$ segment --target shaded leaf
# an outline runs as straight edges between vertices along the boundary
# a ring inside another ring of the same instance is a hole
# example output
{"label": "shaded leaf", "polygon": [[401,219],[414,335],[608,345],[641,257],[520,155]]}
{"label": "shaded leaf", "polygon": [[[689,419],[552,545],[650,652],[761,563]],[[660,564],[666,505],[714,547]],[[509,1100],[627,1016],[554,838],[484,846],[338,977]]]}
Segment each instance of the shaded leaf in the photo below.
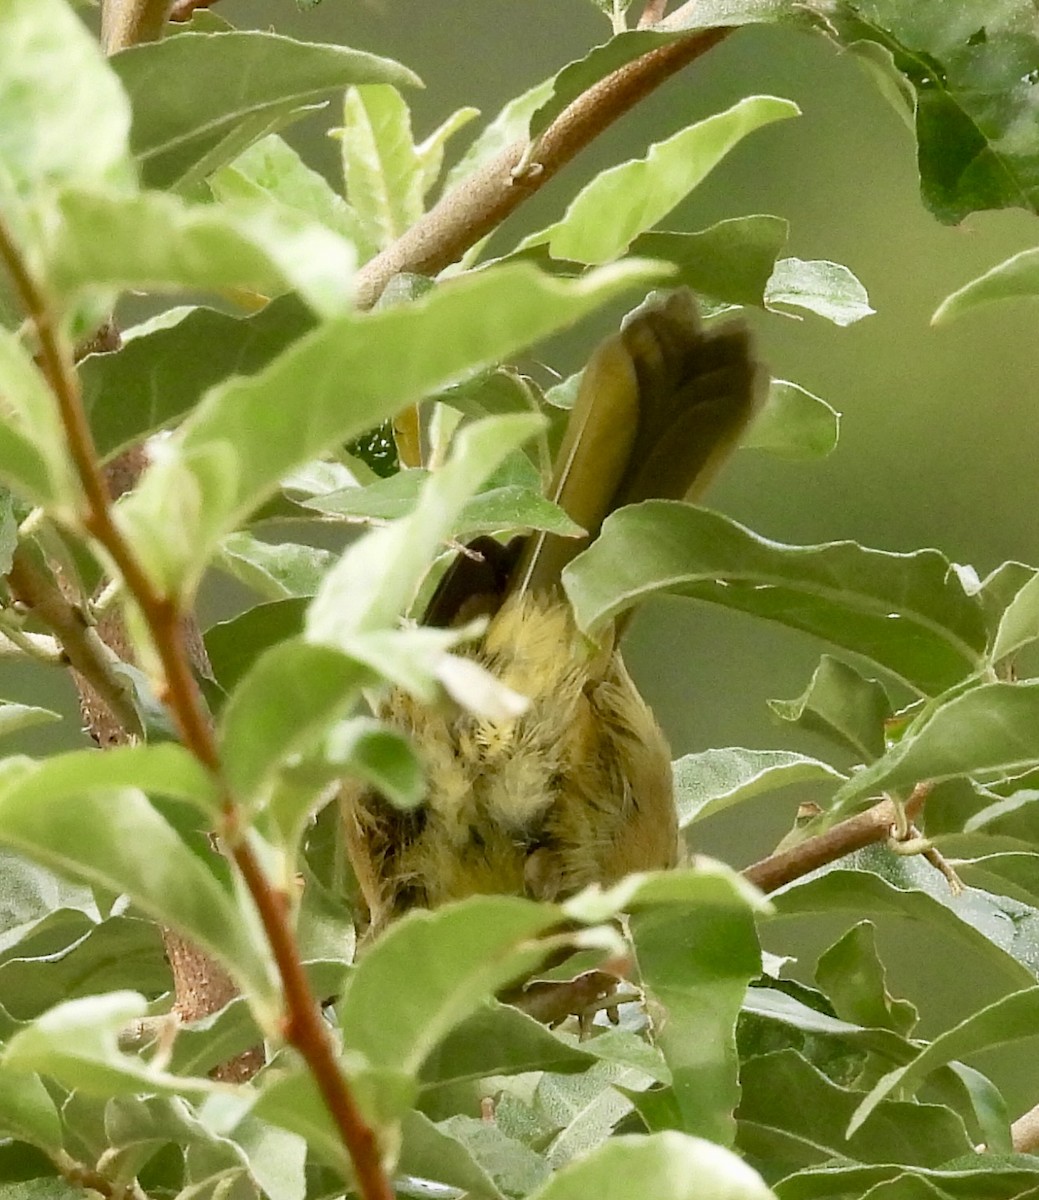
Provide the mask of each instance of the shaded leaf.
{"label": "shaded leaf", "polygon": [[875,927],[871,922],[862,921],[847,931],[819,957],[816,969],[816,981],[826,994],[839,1017],[866,1026],[891,1029],[902,1036],[910,1036],[918,1018],[917,1010],[912,1003],[892,997],[887,989],[886,972],[877,952],[875,940]]}
{"label": "shaded leaf", "polygon": [[[419,82],[409,70],[391,60],[336,45],[310,44],[267,32],[235,31],[215,34],[189,33],[128,48],[115,56],[111,64],[133,102],[132,150],[140,162],[146,185],[159,188],[183,185],[205,177],[304,107],[323,100],[354,83],[385,82],[408,86]],[[206,79],[206,87],[198,87],[198,79]]]}
{"label": "shaded leaf", "polygon": [[64,1148],[61,1123],[53,1100],[38,1075],[7,1069],[0,1060],[0,1110],[3,1114],[4,1135],[35,1145],[54,1155]]}
{"label": "shaded leaf", "polygon": [[754,419],[742,443],[744,448],[764,450],[790,459],[815,459],[825,457],[836,447],[839,435],[840,414],[825,401],[795,384],[781,380],[772,380],[765,405]]}
{"label": "shaded leaf", "polygon": [[999,620],[989,656],[993,663],[998,663],[1039,637],[1039,573],[1035,573],[1023,584],[1006,606]]}
{"label": "shaded leaf", "polygon": [[7,736],[40,725],[62,720],[61,714],[45,708],[0,700],[0,736]]}
{"label": "shaded leaf", "polygon": [[[481,1166],[468,1147],[446,1127],[436,1125],[421,1112],[413,1111],[407,1114],[403,1123],[403,1142],[397,1170],[410,1175],[463,1191],[465,1195],[485,1200],[501,1200],[503,1195],[488,1172]],[[540,1163],[541,1159],[530,1150],[525,1152]],[[522,1150],[527,1150],[520,1143],[515,1144]],[[454,1118],[456,1122],[465,1118]]]}
{"label": "shaded leaf", "polygon": [[639,256],[664,259],[677,268],[677,273],[670,282],[675,286],[683,284],[724,303],[763,306],[766,287],[775,267],[776,260],[787,239],[789,224],[781,218],[768,215],[753,215],[722,220],[702,231],[691,233],[669,232],[648,232],[640,235],[631,243],[631,252]]}
{"label": "shaded leaf", "polygon": [[301,633],[308,599],[298,597],[281,601],[258,605],[227,621],[216,624],[206,631],[205,640],[207,654],[217,681],[226,692],[232,691],[247,672],[265,651],[277,644]]}
{"label": "shaded leaf", "polygon": [[866,678],[846,663],[829,655],[823,655],[804,693],[796,699],[787,701],[771,700],[768,706],[780,719],[829,738],[839,745],[850,748],[858,757],[867,762],[883,754],[885,746],[884,723],[891,714],[891,703],[882,684]]}
{"label": "shaded leaf", "polygon": [[897,1088],[911,1093],[929,1073],[951,1061],[993,1046],[1003,1045],[1035,1036],[1039,1011],[1039,987],[1031,987],[1004,997],[972,1015],[935,1039],[910,1063],[889,1073],[876,1085],[857,1110],[850,1127],[851,1133],[860,1126],[884,1098]]}
{"label": "shaded leaf", "polygon": [[222,568],[268,600],[277,600],[296,596],[309,597],[315,594],[326,571],[335,560],[335,555],[330,551],[316,547],[288,542],[265,542],[245,532],[236,532],[224,538],[214,565]]}
{"label": "shaded leaf", "polygon": [[800,548],[764,539],[718,513],[677,502],[651,501],[623,509],[608,518],[598,539],[564,570],[564,583],[581,627],[592,632],[648,595],[660,592],[684,594],[750,612],[818,635],[877,662],[923,692],[939,692],[980,668],[986,637],[982,611],[975,597],[968,595],[947,559],[932,549],[902,555],[869,549],[847,541]]}
{"label": "shaded leaf", "polygon": [[743,1095],[738,1113],[740,1149],[785,1173],[812,1164],[823,1164],[837,1159],[935,1167],[974,1150],[961,1120],[944,1106],[888,1101],[874,1112],[870,1120],[851,1133],[847,1129],[863,1093],[840,1087],[791,1049],[751,1058],[741,1072]]}

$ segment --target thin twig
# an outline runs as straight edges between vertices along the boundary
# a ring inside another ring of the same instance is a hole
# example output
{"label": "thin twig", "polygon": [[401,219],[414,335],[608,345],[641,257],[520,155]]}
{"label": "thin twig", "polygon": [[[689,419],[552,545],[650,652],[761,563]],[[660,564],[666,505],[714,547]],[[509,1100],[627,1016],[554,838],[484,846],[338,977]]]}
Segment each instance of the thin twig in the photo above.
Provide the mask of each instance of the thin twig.
{"label": "thin twig", "polygon": [[373,305],[391,278],[402,271],[433,275],[459,259],[474,244],[497,227],[591,141],[668,78],[706,52],[732,31],[726,27],[697,32],[663,45],[635,59],[599,81],[572,102],[540,136],[533,147],[524,139],[516,140],[478,170],[460,182],[402,236],[364,266],[355,280],[357,304],[364,309]]}
{"label": "thin twig", "polygon": [[223,824],[230,850],[260,914],[283,984],[287,1012],[284,1031],[286,1040],[298,1050],[312,1072],[353,1163],[363,1200],[393,1200],[393,1191],[383,1168],[375,1134],[364,1118],[338,1066],[330,1038],[321,1021],[317,1003],[305,976],[285,900],[272,886],[249,843],[235,833],[242,826],[241,813],[222,780],[219,755],[212,727],[191,671],[179,606],[174,598],[159,592],[113,518],[109,496],[85,411],[72,356],[63,343],[42,292],[22,260],[5,225],[0,220],[0,261],[6,266],[24,310],[36,329],[41,367],[56,400],[70,453],[86,499],[82,525],[99,543],[120,572],[127,589],[139,606],[165,675],[161,695],[175,719],[185,746],[212,772],[224,789]]}
{"label": "thin twig", "polygon": [[175,0],[169,15],[170,22],[180,23],[188,21],[196,10],[211,8],[218,0]]}
{"label": "thin twig", "polygon": [[[884,800],[822,833],[806,840],[788,850],[776,853],[744,869],[743,876],[765,893],[769,893],[817,869],[869,845],[886,840],[896,819],[896,807],[890,800]],[[904,805],[905,812],[912,820],[918,816],[932,787],[928,782],[917,785]]]}
{"label": "thin twig", "polygon": [[641,29],[653,26],[662,20],[665,16],[668,0],[646,0],[644,7],[637,24],[637,28]]}

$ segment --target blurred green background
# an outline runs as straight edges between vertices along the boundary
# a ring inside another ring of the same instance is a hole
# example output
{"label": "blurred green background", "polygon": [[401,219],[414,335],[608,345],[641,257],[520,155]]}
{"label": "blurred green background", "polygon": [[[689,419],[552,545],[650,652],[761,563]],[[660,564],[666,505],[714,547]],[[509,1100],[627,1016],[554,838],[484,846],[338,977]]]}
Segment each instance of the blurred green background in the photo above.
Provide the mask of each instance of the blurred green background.
{"label": "blurred green background", "polygon": [[[804,115],[753,134],[665,224],[669,229],[696,230],[725,217],[768,211],[791,221],[789,254],[845,262],[867,287],[876,315],[844,331],[817,319],[751,314],[770,370],[822,396],[843,413],[841,443],[824,463],[790,463],[752,451],[740,454],[710,497],[710,504],[776,540],[809,543],[849,538],[896,552],[932,545],[984,574],[1006,558],[1039,561],[1039,541],[1031,511],[1039,415],[1034,397],[1036,308],[1023,304],[985,308],[940,331],[930,328],[930,315],[946,294],[1014,252],[1039,241],[1039,223],[1023,211],[976,215],[956,229],[939,226],[919,203],[912,134],[855,63],[820,38],[766,28],[741,30],[611,129],[516,217],[507,229],[512,238],[555,217],[575,187],[603,166],[644,152],[648,144],[751,93],[794,98]],[[507,100],[609,36],[608,24],[588,0],[329,0],[304,14],[289,0],[223,0],[216,11],[241,27],[267,27],[305,39],[333,41],[396,57],[421,75],[427,87],[412,96],[416,137],[424,136],[456,107],[472,104],[489,117]],[[814,749],[769,718],[766,699],[800,694],[823,648],[806,637],[692,602],[658,601],[639,616],[626,646],[629,665],[669,733],[675,754],[725,745]],[[924,1032],[934,1032],[1005,989],[1005,981],[974,977],[954,942],[922,940],[922,929],[891,921],[881,927],[881,949],[894,966],[893,986],[925,1007]],[[805,796],[794,789],[704,825],[700,847],[742,866],[769,851]],[[286,133],[311,164],[336,177],[336,145],[324,134],[340,117],[332,107]],[[1039,1099],[1021,1046],[1012,1055],[989,1055],[977,1062],[1005,1086],[1014,1112]],[[785,921],[769,940],[786,954],[795,933],[805,974],[819,951],[855,914],[840,920],[814,919],[796,931]],[[538,353],[563,373],[575,367],[620,313],[614,311]],[[450,149],[457,156],[467,143],[467,130]]]}

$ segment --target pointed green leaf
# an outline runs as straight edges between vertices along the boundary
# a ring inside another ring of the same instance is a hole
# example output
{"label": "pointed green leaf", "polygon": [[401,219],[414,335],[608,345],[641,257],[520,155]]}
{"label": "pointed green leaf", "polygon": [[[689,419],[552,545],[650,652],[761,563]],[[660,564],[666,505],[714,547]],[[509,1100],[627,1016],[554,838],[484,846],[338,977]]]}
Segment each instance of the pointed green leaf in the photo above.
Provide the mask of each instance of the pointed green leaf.
{"label": "pointed green leaf", "polygon": [[1039,987],[1030,987],[1004,997],[975,1013],[931,1042],[912,1062],[889,1073],[875,1086],[858,1108],[850,1125],[851,1132],[858,1128],[884,1098],[897,1088],[910,1093],[934,1070],[953,1061],[991,1047],[1008,1044],[1034,1037],[1039,1017]]}
{"label": "pointed green leaf", "polygon": [[806,261],[795,258],[789,258],[777,262],[765,293],[765,306],[774,311],[783,312],[783,306],[807,310],[843,328],[875,313],[868,303],[868,296],[864,287],[849,269],[841,264],[824,260]]}
{"label": "pointed green leaf", "polygon": [[[403,1124],[403,1141],[397,1170],[423,1180],[433,1181],[442,1186],[460,1190],[477,1200],[505,1200],[504,1193],[499,1190],[491,1176],[451,1126],[467,1119],[457,1117],[437,1125],[422,1113],[413,1110],[406,1115]],[[520,1143],[513,1143],[520,1152],[525,1151],[535,1163],[543,1168],[542,1175],[534,1177],[532,1187],[540,1183],[548,1171],[540,1157]],[[523,1193],[510,1191],[510,1195],[523,1194],[531,1188],[525,1187]]]}
{"label": "pointed green leaf", "polygon": [[[301,212],[277,206],[188,205],[174,195],[145,191],[130,199],[98,192],[68,191],[61,198],[62,223],[48,248],[48,274],[53,287],[68,295],[93,284],[161,291],[246,289],[269,297],[294,288],[318,315],[336,316],[348,308],[356,256],[351,244]],[[104,239],[95,236],[99,227],[107,230]]]}
{"label": "pointed green leaf", "polygon": [[689,193],[743,137],[766,124],[798,115],[800,110],[792,102],[768,96],[748,97],[724,112],[688,127],[664,141],[651,146],[645,158],[633,160],[603,172],[574,197],[562,219],[554,226],[526,238],[523,247],[547,242],[553,257],[591,264],[607,263],[623,254],[638,235],[653,227]]}
{"label": "pointed green leaf", "polygon": [[379,250],[399,238],[423,213],[423,175],[412,136],[410,110],[397,88],[384,84],[348,88],[344,101],[344,126],[335,132],[341,141],[343,173],[348,201],[357,215],[366,239]]}
{"label": "pointed green leaf", "polygon": [[0,1107],[5,1135],[38,1146],[51,1154],[57,1154],[63,1147],[63,1133],[59,1116],[53,1100],[38,1075],[9,1069],[0,1057]]}
{"label": "pointed green leaf", "polygon": [[887,990],[885,969],[877,953],[874,924],[864,920],[850,929],[819,957],[815,974],[817,983],[831,1001],[838,1017],[866,1026],[889,1028],[904,1036],[910,1035],[918,1019],[917,1010],[912,1003],[892,997]]}
{"label": "pointed green leaf", "polygon": [[223,569],[270,601],[296,596],[314,596],[324,575],[335,559],[333,552],[316,547],[286,542],[274,543],[263,541],[247,533],[237,532],[223,539],[214,565]]}
{"label": "pointed green leaf", "polygon": [[517,139],[526,136],[531,116],[551,93],[554,81],[550,78],[538,84],[506,103],[500,111],[476,137],[460,160],[448,172],[444,185],[445,191],[475,172]]}
{"label": "pointed green leaf", "polygon": [[456,132],[480,115],[480,111],[472,107],[463,107],[450,114],[431,134],[415,147],[419,167],[421,174],[421,188],[423,197],[434,187],[440,176],[446,144]]}
{"label": "pointed green leaf", "polygon": [[868,762],[882,755],[885,747],[884,724],[891,714],[891,703],[882,684],[866,678],[846,663],[829,655],[823,655],[804,693],[796,699],[787,701],[771,700],[768,706],[779,718],[796,726],[827,737],[842,747],[851,748],[863,761]]}
{"label": "pointed green leaf", "polygon": [[4,405],[4,419],[0,424],[0,476],[27,500],[54,508],[64,508],[67,514],[78,503],[79,491],[67,454],[64,433],[59,418],[56,402],[41,373],[16,335],[0,328],[0,391]]}
{"label": "pointed green leaf", "polygon": [[207,653],[217,682],[226,693],[232,691],[264,651],[301,633],[307,602],[306,598],[296,597],[287,600],[258,605],[227,621],[218,623],[206,631],[205,638]]}
{"label": "pointed green leaf", "polygon": [[932,324],[939,325],[955,319],[971,309],[983,304],[1012,298],[1033,297],[1039,295],[1039,248],[1020,252],[947,296],[932,316]]}
{"label": "pointed green leaf", "polygon": [[[176,435],[161,446],[161,453],[133,492],[117,508],[117,516],[164,590],[192,589],[218,538],[238,526],[293,468],[381,422],[405,404],[438,389],[468,370],[490,363],[572,323],[613,296],[646,279],[656,269],[640,262],[614,265],[575,281],[553,280],[522,264],[485,271],[451,281],[417,302],[331,321],[303,338],[256,377],[232,380],[212,390]],[[307,420],[299,420],[299,379],[308,378]],[[344,401],[343,380],[349,380],[349,399]]]}
{"label": "pointed green leaf", "polygon": [[307,638],[313,641],[342,646],[349,652],[350,635],[384,627],[403,614],[437,549],[448,537],[458,513],[487,476],[497,468],[503,459],[542,427],[535,414],[518,414],[480,421],[460,431],[450,461],[426,479],[418,505],[410,515],[373,532],[349,547],[337,565],[328,573],[307,614]]}
{"label": "pointed green leaf", "polygon": [[913,729],[869,767],[853,776],[834,797],[833,816],[877,791],[908,788],[923,780],[937,781],[958,776],[1019,773],[1039,763],[1039,681],[1016,684],[993,683],[976,686],[939,705],[919,730]]}
{"label": "pointed green leaf", "polygon": [[[132,149],[141,164],[145,182],[149,187],[169,187],[205,177],[304,107],[324,100],[352,84],[382,82],[411,87],[419,82],[409,70],[391,60],[336,45],[310,44],[267,32],[237,31],[215,34],[187,33],[123,50],[111,62],[133,103]],[[198,79],[206,79],[206,87],[198,87]]]}
{"label": "pointed green leaf", "polygon": [[294,209],[321,223],[355,246],[360,260],[368,260],[375,252],[375,246],[366,240],[357,214],[320,174],[305,164],[297,152],[280,136],[271,134],[251,146],[225,167],[220,168],[207,182],[215,198],[228,201],[263,201]]}
{"label": "pointed green leaf", "polygon": [[770,541],[717,513],[680,503],[652,501],[622,509],[606,520],[600,537],[564,571],[564,583],[581,627],[592,632],[648,595],[663,591],[694,596],[780,622],[824,638],[871,659],[927,694],[941,691],[980,669],[986,636],[980,603],[967,593],[948,560],[934,549],[900,555],[866,548],[849,541],[797,548]]}
{"label": "pointed green leaf", "polygon": [[1039,573],[1035,573],[1024,583],[1004,609],[995,634],[989,656],[992,663],[998,663],[1039,637]]}
{"label": "pointed green leaf", "polygon": [[683,829],[708,816],[734,806],[747,799],[797,783],[837,781],[845,777],[826,763],[794,752],[753,750],[733,747],[685,755],[673,764],[675,793],[680,825]]}
{"label": "pointed green leaf", "polygon": [[7,736],[35,726],[61,720],[61,714],[45,708],[0,700],[0,736]]}
{"label": "pointed green leaf", "polygon": [[784,457],[796,459],[818,459],[826,456],[837,446],[841,415],[825,401],[793,383],[782,380],[772,380],[765,404],[752,423],[742,443],[744,448],[763,450]]}

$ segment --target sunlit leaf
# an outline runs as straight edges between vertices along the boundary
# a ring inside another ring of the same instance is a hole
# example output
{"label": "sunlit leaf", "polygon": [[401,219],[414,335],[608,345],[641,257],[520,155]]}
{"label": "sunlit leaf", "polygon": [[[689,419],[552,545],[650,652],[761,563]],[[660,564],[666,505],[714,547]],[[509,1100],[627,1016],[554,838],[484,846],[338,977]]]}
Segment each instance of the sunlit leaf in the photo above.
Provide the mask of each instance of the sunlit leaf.
{"label": "sunlit leaf", "polygon": [[884,752],[884,722],[891,714],[891,704],[883,685],[877,681],[865,678],[851,666],[829,655],[823,655],[805,691],[801,696],[789,701],[771,700],[768,705],[778,717],[799,727],[827,737],[839,745],[849,748],[864,761],[870,761]]}
{"label": "sunlit leaf", "polygon": [[753,421],[742,443],[744,448],[764,450],[784,457],[796,459],[815,459],[825,457],[837,446],[841,415],[825,401],[793,383],[782,380],[772,380],[766,402]]}
{"label": "sunlit leaf", "polygon": [[622,254],[640,233],[647,231],[671,211],[744,136],[764,125],[800,114],[794,103],[770,96],[747,97],[725,112],[701,121],[650,147],[647,156],[604,171],[576,195],[560,222],[525,239],[524,247],[547,242],[553,257],[591,264],[607,263]]}
{"label": "sunlit leaf", "polygon": [[849,269],[841,264],[825,261],[805,261],[794,257],[778,261],[765,291],[765,306],[776,311],[789,307],[807,310],[839,326],[847,326],[875,313],[869,304],[866,290]]}

